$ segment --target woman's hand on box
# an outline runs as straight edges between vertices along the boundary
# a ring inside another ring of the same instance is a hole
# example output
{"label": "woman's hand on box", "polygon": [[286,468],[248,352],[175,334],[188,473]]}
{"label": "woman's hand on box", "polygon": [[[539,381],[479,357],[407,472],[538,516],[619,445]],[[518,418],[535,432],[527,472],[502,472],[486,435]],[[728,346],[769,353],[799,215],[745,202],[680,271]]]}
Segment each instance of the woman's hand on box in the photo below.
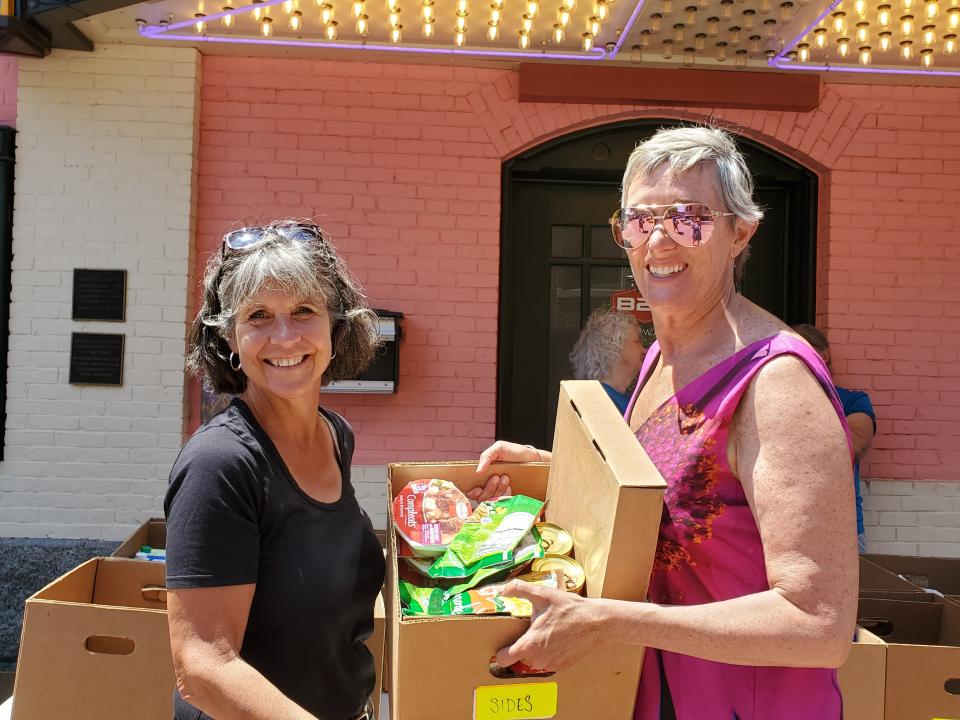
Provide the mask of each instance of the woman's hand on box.
{"label": "woman's hand on box", "polygon": [[[504,441],[496,441],[481,453],[476,471],[479,476],[485,473],[493,463],[504,462],[551,462],[551,452],[536,449],[531,446]],[[468,497],[475,501],[479,501],[510,494],[510,486],[509,475],[491,475],[483,486],[479,486],[467,492]]]}
{"label": "woman's hand on box", "polygon": [[507,584],[501,592],[502,596],[524,598],[533,604],[530,627],[521,637],[510,646],[500,650],[497,655],[497,664],[501,667],[508,667],[519,661],[538,669],[554,671],[565,669],[573,665],[595,646],[598,639],[601,615],[594,606],[599,601],[592,601],[575,594],[515,580]]}

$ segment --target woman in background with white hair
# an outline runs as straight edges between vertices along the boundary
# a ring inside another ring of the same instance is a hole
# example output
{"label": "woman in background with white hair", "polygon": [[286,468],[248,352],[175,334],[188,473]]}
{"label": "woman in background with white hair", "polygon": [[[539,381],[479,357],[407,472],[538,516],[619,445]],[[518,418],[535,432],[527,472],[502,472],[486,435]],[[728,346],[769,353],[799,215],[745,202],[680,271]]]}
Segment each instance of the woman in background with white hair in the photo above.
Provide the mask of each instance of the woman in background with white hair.
{"label": "woman in background with white hair", "polygon": [[[658,341],[648,351],[627,416],[631,429],[667,484],[647,603],[584,598],[514,582],[503,594],[531,599],[535,607],[529,631],[497,655],[501,667],[521,660],[536,668],[562,669],[604,641],[647,645],[635,714],[637,720],[677,717],[681,720],[840,720],[842,704],[835,671],[849,653],[856,612],[857,574],[856,538],[853,527],[852,457],[848,431],[830,376],[820,357],[782,322],[737,293],[735,284],[762,213],[752,198],[753,180],[730,134],[708,126],[661,130],[633,151],[625,172],[621,207],[611,221],[615,241],[626,250],[637,286],[650,306]],[[499,441],[482,453],[478,473],[494,460],[535,461],[550,454]]]}
{"label": "woman in background with white hair", "polygon": [[601,307],[590,316],[571,352],[570,358],[576,380],[598,380],[621,414],[625,413],[631,397],[627,392],[636,380],[646,351],[640,340],[640,325],[632,315],[620,312],[611,312]]}

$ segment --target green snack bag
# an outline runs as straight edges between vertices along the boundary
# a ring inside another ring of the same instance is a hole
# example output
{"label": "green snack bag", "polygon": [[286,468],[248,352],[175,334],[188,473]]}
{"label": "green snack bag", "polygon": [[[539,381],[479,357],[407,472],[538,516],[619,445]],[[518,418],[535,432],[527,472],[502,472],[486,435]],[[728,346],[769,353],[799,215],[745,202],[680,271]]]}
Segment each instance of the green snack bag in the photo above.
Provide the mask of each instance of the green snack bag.
{"label": "green snack bag", "polygon": [[[515,617],[530,618],[532,611],[532,604],[526,600],[501,595],[503,583],[479,587],[467,592],[457,594],[447,601],[442,600],[442,590],[438,588],[430,589],[417,587],[400,580],[399,587],[400,597],[407,615],[445,616],[491,614],[509,614]],[[563,574],[559,569],[545,572],[530,573],[517,579],[556,589],[562,588]]]}
{"label": "green snack bag", "polygon": [[444,592],[443,600],[449,600],[452,596],[470,589],[484,581],[498,579],[502,575],[506,575],[536,558],[541,558],[545,554],[541,544],[540,533],[534,526],[520,542],[513,552],[513,560],[481,569],[464,582],[449,588]]}
{"label": "green snack bag", "polygon": [[544,502],[522,495],[517,495],[482,502],[467,520],[453,539],[447,551],[431,567],[428,574],[432,577],[467,577],[484,568],[512,562],[514,558],[513,551],[521,540],[532,528],[543,507]]}

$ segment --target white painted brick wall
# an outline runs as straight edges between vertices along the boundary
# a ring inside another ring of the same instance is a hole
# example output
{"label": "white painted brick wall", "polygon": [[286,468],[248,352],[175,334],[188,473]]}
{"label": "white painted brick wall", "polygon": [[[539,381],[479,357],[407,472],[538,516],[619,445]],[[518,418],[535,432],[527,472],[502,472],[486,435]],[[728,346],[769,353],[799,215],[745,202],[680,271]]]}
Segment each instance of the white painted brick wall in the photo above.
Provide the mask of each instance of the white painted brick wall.
{"label": "white painted brick wall", "polygon": [[[11,314],[5,459],[0,465],[0,536],[120,539],[144,519],[161,512],[167,474],[181,443],[184,401],[183,356],[195,205],[199,56],[194,49],[109,45],[88,53],[56,51],[44,60],[20,60]],[[70,332],[125,333],[124,382],[122,387],[73,386],[68,383]],[[126,322],[120,323],[71,321],[72,272],[74,268],[127,269]]]}
{"label": "white painted brick wall", "polygon": [[387,470],[386,466],[362,466],[354,465],[351,470],[351,480],[359,503],[369,516],[375,528],[382,529],[387,528],[386,493],[386,484]]}
{"label": "white painted brick wall", "polygon": [[872,553],[948,557],[960,557],[960,481],[918,481],[912,482],[874,480],[861,483],[864,513],[864,521],[868,550]]}

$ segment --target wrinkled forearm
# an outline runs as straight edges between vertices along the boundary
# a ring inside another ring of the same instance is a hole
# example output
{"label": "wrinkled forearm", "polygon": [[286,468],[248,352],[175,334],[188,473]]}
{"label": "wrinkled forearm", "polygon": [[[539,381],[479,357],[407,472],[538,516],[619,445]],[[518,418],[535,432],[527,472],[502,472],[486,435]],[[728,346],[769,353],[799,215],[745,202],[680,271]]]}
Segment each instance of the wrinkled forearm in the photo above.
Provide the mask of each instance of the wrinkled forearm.
{"label": "wrinkled forearm", "polygon": [[689,606],[666,606],[653,604],[606,600],[597,601],[600,625],[605,640],[644,645],[712,661],[740,665],[802,667],[837,667],[845,661],[854,629],[854,622],[825,620],[806,613],[774,589],[721,602]]}

